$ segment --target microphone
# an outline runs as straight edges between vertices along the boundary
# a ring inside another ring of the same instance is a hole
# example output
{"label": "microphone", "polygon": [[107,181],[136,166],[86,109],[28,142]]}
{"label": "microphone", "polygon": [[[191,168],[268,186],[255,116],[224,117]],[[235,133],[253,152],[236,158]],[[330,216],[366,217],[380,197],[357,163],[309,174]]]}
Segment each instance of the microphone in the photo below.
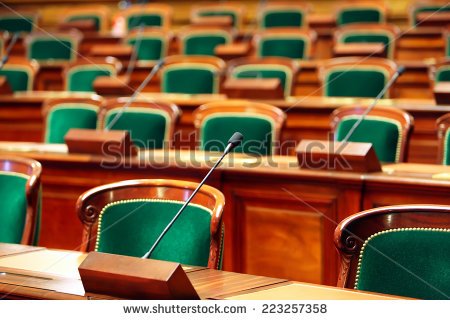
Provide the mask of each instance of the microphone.
{"label": "microphone", "polygon": [[17,41],[19,37],[19,33],[14,33],[12,38],[5,52],[5,54],[0,61],[0,71],[4,66],[8,61],[9,59],[9,57],[13,47]]}
{"label": "microphone", "polygon": [[222,155],[219,159],[209,171],[194,191],[179,210],[177,213],[162,232],[149,250],[141,259],[148,259],[164,236],[170,229],[174,223],[185,209],[190,202],[206,181],[208,178],[228,153],[241,143],[243,139],[243,135],[239,132],[235,132],[231,137],[228,142],[227,146],[224,151]]}
{"label": "microphone", "polygon": [[149,74],[140,85],[134,92],[130,99],[124,105],[121,109],[115,116],[112,120],[107,127],[105,127],[104,131],[109,131],[117,122],[123,114],[128,107],[136,100],[138,96],[141,92],[146,86],[149,82],[156,74],[159,69],[164,65],[164,59],[161,59],[153,68]]}
{"label": "microphone", "polygon": [[126,79],[130,77],[132,72],[134,71],[136,62],[137,62],[138,56],[138,52],[140,48],[142,40],[144,25],[142,24],[141,24],[138,29],[138,33],[137,34],[133,52],[128,65],[125,75]]}
{"label": "microphone", "polygon": [[342,146],[346,144],[351,137],[352,135],[359,126],[364,119],[369,114],[386,92],[404,72],[405,70],[405,66],[401,65],[397,69],[395,73],[389,81],[380,92],[376,97],[371,104],[361,116],[354,124],[341,142]]}

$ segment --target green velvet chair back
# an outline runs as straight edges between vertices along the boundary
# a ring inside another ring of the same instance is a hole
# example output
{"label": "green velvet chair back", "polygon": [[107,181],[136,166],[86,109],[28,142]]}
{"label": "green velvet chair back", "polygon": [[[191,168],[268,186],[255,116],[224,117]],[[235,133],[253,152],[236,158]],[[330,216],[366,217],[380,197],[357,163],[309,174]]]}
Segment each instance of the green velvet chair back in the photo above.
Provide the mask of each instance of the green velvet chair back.
{"label": "green velvet chair back", "polygon": [[[359,126],[352,135],[349,141],[354,142],[368,142],[372,143],[375,151],[380,161],[385,162],[399,162],[402,137],[401,125],[393,120],[385,118],[368,116],[367,118],[363,120]],[[346,136],[350,129],[359,118],[359,116],[350,116],[343,119],[339,124],[335,133],[336,140],[341,141]]]}
{"label": "green velvet chair back", "polygon": [[259,20],[259,25],[260,29],[264,29],[282,27],[302,27],[307,26],[306,18],[307,16],[307,12],[306,8],[302,8],[297,6],[270,6],[264,9]]}
{"label": "green velvet chair back", "polygon": [[[85,230],[91,230],[90,237],[94,235],[96,251],[139,257],[143,256],[182,206],[186,198],[194,189],[196,184],[191,182],[168,180],[131,180],[98,187],[83,194],[79,199],[77,205],[79,216],[87,227]],[[224,199],[220,192],[206,185],[188,206],[156,248],[150,258],[176,262],[189,265],[219,268],[223,249],[223,226],[221,221]],[[96,213],[94,219],[86,220],[86,209]],[[87,250],[93,249],[86,246]]]}
{"label": "green velvet chair back", "polygon": [[348,269],[342,271],[338,285],[356,289],[421,299],[450,299],[450,274],[448,270],[448,263],[450,259],[450,207],[446,206],[418,205],[403,205],[401,206],[383,207],[365,211],[349,217],[340,223],[335,233],[335,241],[344,261],[350,261],[341,267]]}
{"label": "green velvet chair back", "polygon": [[115,77],[117,74],[116,69],[113,65],[109,64],[90,64],[76,65],[69,68],[66,73],[66,91],[77,92],[95,92],[93,85],[96,78],[100,76],[104,76]]}
{"label": "green velvet chair back", "polygon": [[450,113],[448,113],[437,119],[436,124],[439,143],[438,154],[438,163],[445,165],[450,165],[450,151],[449,153],[450,147]]}
{"label": "green velvet chair back", "polygon": [[69,34],[65,35],[52,35],[52,36],[44,34],[40,35],[30,35],[26,40],[27,59],[31,60],[33,59],[39,62],[49,62],[53,61],[60,62],[67,62],[75,60],[80,38],[75,35],[79,33],[75,33],[72,35]]}
{"label": "green velvet chair back", "polygon": [[447,5],[449,4],[443,2],[442,5],[432,5],[434,4],[426,5],[419,5],[412,8],[410,12],[410,18],[411,24],[414,28],[418,23],[417,14],[428,12],[430,14],[437,11],[442,12],[446,12],[450,11],[450,6]]}
{"label": "green velvet chair back", "polygon": [[381,8],[374,6],[366,6],[368,7],[360,6],[351,6],[349,7],[345,7],[338,11],[337,16],[336,22],[338,26],[344,25],[352,23],[381,23],[385,22],[385,16],[384,12]]}
{"label": "green velvet chair back", "polygon": [[434,78],[435,83],[442,82],[449,82],[450,80],[450,65],[442,65],[438,67],[435,72],[435,80]]}
{"label": "green velvet chair back", "polygon": [[169,43],[169,39],[164,33],[160,32],[142,31],[142,35],[139,35],[139,31],[129,35],[126,40],[126,43],[133,46],[136,51],[137,49],[137,59],[138,63],[154,63],[158,61],[167,55],[168,51]]}
{"label": "green velvet chair back", "polygon": [[1,205],[0,216],[0,242],[32,245],[36,243],[38,238],[39,230],[40,209],[38,205],[40,194],[40,182],[41,166],[37,161],[12,157],[11,158],[0,156],[0,201]]}
{"label": "green velvet chair back", "polygon": [[37,24],[37,15],[22,14],[19,16],[15,14],[1,13],[0,16],[0,31],[7,31],[11,33],[28,33],[32,32]]}
{"label": "green velvet chair back", "polygon": [[163,19],[161,15],[154,13],[156,14],[137,14],[127,17],[126,26],[127,24],[127,29],[130,30],[137,28],[141,26],[150,27],[161,27],[163,23]]}
{"label": "green velvet chair back", "polygon": [[450,131],[448,128],[445,132],[444,141],[444,152],[442,160],[442,164],[445,165],[450,165],[450,155],[449,151],[450,149],[450,138],[449,140],[450,135]]}
{"label": "green velvet chair back", "polygon": [[35,73],[32,68],[26,65],[22,64],[7,63],[0,71],[0,76],[6,77],[8,83],[13,92],[22,91],[28,91],[33,90]]}
{"label": "green velvet chair back", "polygon": [[192,7],[191,14],[191,22],[196,22],[199,18],[204,17],[230,17],[231,21],[231,27],[238,29],[242,29],[245,12],[244,8],[241,4],[235,3],[228,3],[224,2],[220,3],[214,2],[196,5]]}
{"label": "green velvet chair back", "polygon": [[196,29],[187,31],[180,37],[181,47],[181,54],[186,55],[205,55],[214,56],[216,46],[224,44],[230,44],[232,41],[232,37],[230,33],[224,30],[216,29],[218,30],[213,29],[197,30]]}
{"label": "green velvet chair back", "polygon": [[82,101],[78,102],[69,100],[66,102],[52,103],[52,107],[48,111],[46,117],[46,126],[44,142],[47,143],[65,143],[64,138],[68,131],[75,128],[82,129],[96,129],[98,119],[99,105],[97,104]]}
{"label": "green velvet chair back", "polygon": [[151,3],[149,4],[139,4],[133,5],[128,8],[123,12],[123,16],[125,20],[126,31],[130,31],[140,27],[155,27],[160,28],[165,30],[169,30],[171,23],[172,9],[169,5],[161,3],[162,4]]}
{"label": "green velvet chair back", "polygon": [[278,78],[284,91],[285,97],[290,96],[292,91],[293,75],[292,70],[288,67],[283,65],[273,64],[261,64],[255,63],[253,64],[242,65],[234,67],[230,73],[231,77],[238,78]]}
{"label": "green velvet chair back", "polygon": [[[396,67],[394,63],[388,60],[375,58],[363,60],[358,58],[339,58],[330,60],[328,64],[320,70],[323,83],[324,96],[335,97],[360,97],[373,98],[377,96],[395,72]],[[389,91],[384,95],[384,99],[389,97]]]}
{"label": "green velvet chair back", "polygon": [[168,65],[162,69],[161,91],[165,93],[199,94],[211,94],[219,92],[219,69],[214,66],[205,63],[185,62]]}
{"label": "green velvet chair back", "polygon": [[268,31],[260,36],[257,42],[257,57],[283,57],[297,60],[310,59],[312,51],[312,36],[302,32],[272,32]]}

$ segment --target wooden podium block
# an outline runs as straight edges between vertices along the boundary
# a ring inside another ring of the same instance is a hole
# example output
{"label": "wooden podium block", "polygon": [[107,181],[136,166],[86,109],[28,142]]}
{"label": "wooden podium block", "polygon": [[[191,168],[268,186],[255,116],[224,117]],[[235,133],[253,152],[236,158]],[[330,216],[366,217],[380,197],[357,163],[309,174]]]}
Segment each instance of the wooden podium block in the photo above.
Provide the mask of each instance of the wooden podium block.
{"label": "wooden podium block", "polygon": [[433,91],[434,91],[434,95],[436,103],[440,105],[450,105],[450,82],[437,82],[439,83],[435,83]]}
{"label": "wooden podium block", "polygon": [[128,131],[118,130],[105,131],[85,129],[72,129],[65,135],[65,141],[68,147],[69,153],[78,153],[85,154],[102,155],[108,157],[115,157],[132,156],[137,154],[137,149],[133,146],[130,135]]}
{"label": "wooden podium block", "polygon": [[334,50],[334,57],[358,56],[363,56],[361,57],[369,56],[385,58],[387,57],[387,53],[385,49],[385,45],[382,43],[340,43],[335,45]]}
{"label": "wooden podium block", "polygon": [[78,269],[86,294],[93,293],[129,299],[153,299],[157,300],[178,299],[176,300],[185,299],[198,300],[199,297],[189,279],[179,263],[170,262],[117,255],[95,252],[90,252]]}
{"label": "wooden podium block", "polygon": [[450,24],[450,12],[446,11],[441,11],[439,12],[423,12],[418,14],[417,17],[418,27],[445,27]]}
{"label": "wooden podium block", "polygon": [[233,22],[231,16],[198,16],[191,19],[191,25],[195,26],[214,27],[232,27]]}
{"label": "wooden podium block", "polygon": [[227,95],[229,98],[248,99],[284,99],[284,93],[281,84],[280,80],[277,78],[228,78],[223,85],[223,93]]}
{"label": "wooden podium block", "polygon": [[3,95],[12,94],[13,92],[8,82],[6,77],[4,76],[0,76],[0,95]]}
{"label": "wooden podium block", "polygon": [[229,60],[233,59],[247,56],[249,53],[251,48],[250,44],[246,43],[235,43],[233,44],[227,44],[219,45],[215,47],[215,55],[224,60]]}
{"label": "wooden podium block", "polygon": [[94,79],[93,86],[96,93],[103,96],[128,96],[133,94],[134,90],[130,86],[130,78],[122,76],[112,77],[105,76],[101,76]]}
{"label": "wooden podium block", "polygon": [[300,168],[304,169],[321,170],[338,171],[359,172],[363,173],[370,172],[376,172],[381,171],[381,166],[371,143],[364,143],[348,142],[344,144],[336,141],[318,140],[302,140],[299,144],[296,150],[298,161]]}

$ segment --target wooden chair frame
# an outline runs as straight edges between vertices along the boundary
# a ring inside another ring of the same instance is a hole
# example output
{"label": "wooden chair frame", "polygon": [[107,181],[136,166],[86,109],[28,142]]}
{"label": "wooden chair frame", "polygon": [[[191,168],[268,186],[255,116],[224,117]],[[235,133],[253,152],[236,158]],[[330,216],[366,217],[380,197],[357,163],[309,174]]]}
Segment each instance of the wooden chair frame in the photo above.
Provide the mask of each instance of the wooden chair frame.
{"label": "wooden chair frame", "polygon": [[171,6],[167,4],[161,3],[152,3],[150,4],[136,4],[131,6],[123,11],[123,16],[125,20],[125,29],[129,32],[132,30],[128,30],[128,19],[132,16],[136,15],[155,14],[162,16],[162,22],[161,29],[168,31],[171,27],[172,24],[173,10]]}
{"label": "wooden chair frame", "polygon": [[[155,39],[159,39],[162,41],[161,58],[165,58],[168,55],[169,51],[170,44],[174,36],[171,32],[163,30],[159,28],[151,27],[147,27],[149,28],[145,28],[141,31],[137,29],[131,30],[128,34],[124,39],[124,43],[128,45],[128,41],[135,40],[141,37],[142,41],[150,38]],[[135,61],[138,66],[153,66],[158,60],[139,60]]]}
{"label": "wooden chair frame", "polygon": [[198,26],[194,27],[190,27],[184,28],[178,33],[179,46],[179,51],[180,55],[183,55],[185,50],[185,43],[190,37],[198,35],[219,35],[223,36],[226,40],[226,44],[230,44],[233,43],[235,36],[233,32],[224,28],[216,27],[217,28],[211,27]]}
{"label": "wooden chair frame", "polygon": [[39,65],[36,60],[31,60],[31,61],[21,57],[10,57],[8,61],[4,66],[2,70],[13,69],[20,69],[27,72],[27,73],[29,77],[29,82],[27,85],[28,90],[33,90],[36,76],[39,70]]}
{"label": "wooden chair frame", "polygon": [[267,28],[263,27],[263,21],[266,15],[273,12],[290,10],[304,13],[303,14],[304,22],[302,28],[307,28],[309,23],[308,20],[308,15],[312,10],[312,6],[307,3],[300,3],[292,1],[280,2],[277,1],[276,3],[268,3],[261,8],[260,8],[257,16],[258,24],[259,28],[265,30],[275,28],[273,27],[269,27]]}
{"label": "wooden chair frame", "polygon": [[356,1],[348,1],[344,4],[339,4],[336,8],[336,23],[338,23],[339,15],[344,11],[350,9],[373,9],[377,10],[381,12],[381,19],[380,23],[386,23],[387,15],[387,9],[385,5],[381,2],[377,2],[363,1],[358,0]]}
{"label": "wooden chair frame", "polygon": [[33,245],[34,240],[37,235],[35,234],[38,216],[38,210],[39,196],[41,181],[41,174],[42,168],[40,163],[35,160],[8,156],[0,156],[0,171],[17,173],[25,175],[29,177],[26,184],[26,191],[27,205],[25,221],[21,241],[20,243],[24,245]]}
{"label": "wooden chair frame", "polygon": [[[414,119],[410,114],[397,108],[381,106],[377,106],[366,116],[371,117],[377,117],[389,119],[400,125],[399,144],[398,153],[396,157],[397,162],[406,162],[408,157],[410,137],[414,127]],[[337,109],[332,113],[330,118],[331,126],[331,130],[334,140],[338,124],[345,118],[349,116],[361,115],[365,112],[367,107],[357,106],[345,106]]]}
{"label": "wooden chair frame", "polygon": [[62,22],[67,22],[71,18],[75,16],[99,16],[99,28],[98,32],[102,33],[106,32],[110,29],[111,23],[110,19],[111,13],[107,6],[99,5],[90,6],[75,8],[70,8],[65,15],[62,20]]}
{"label": "wooden chair frame", "polygon": [[280,109],[271,105],[263,103],[252,102],[244,100],[228,100],[224,101],[219,101],[207,103],[202,105],[193,112],[194,124],[197,135],[201,140],[200,134],[203,122],[208,117],[215,114],[249,114],[262,115],[271,119],[274,125],[274,134],[272,138],[273,145],[272,148],[272,154],[279,154],[280,149],[278,144],[276,142],[280,141],[281,136],[281,132],[287,118],[285,113]]}
{"label": "wooden chair frame", "polygon": [[[326,85],[325,80],[328,73],[335,70],[345,70],[349,71],[352,70],[365,69],[370,68],[377,69],[382,72],[386,74],[386,83],[394,75],[397,70],[397,65],[392,61],[387,59],[381,58],[374,58],[352,57],[343,57],[341,58],[336,58],[330,59],[324,62],[319,68],[319,77],[323,91],[323,95],[327,94],[326,93]],[[392,87],[386,94],[386,98],[391,97],[394,89]]]}
{"label": "wooden chair frame", "polygon": [[411,1],[408,8],[408,17],[410,25],[411,26],[416,27],[416,17],[415,15],[416,11],[420,9],[425,7],[438,6],[444,6],[448,5],[448,1],[442,0],[419,0],[417,1]]}
{"label": "wooden chair frame", "polygon": [[[166,199],[182,201],[186,201],[198,185],[197,183],[185,181],[158,179],[143,179],[141,180],[131,180],[118,182],[97,187],[82,194],[79,198],[76,205],[76,210],[83,225],[83,234],[81,247],[81,251],[92,251],[95,246],[95,242],[97,235],[97,224],[100,213],[105,206],[110,203],[123,200],[136,199]],[[206,207],[212,211],[210,234],[211,238],[208,264],[208,268],[218,269],[220,261],[220,251],[223,241],[223,229],[222,214],[225,202],[224,195],[218,190],[205,184],[193,199],[191,203]]]}
{"label": "wooden chair frame", "polygon": [[354,288],[359,258],[362,246],[367,239],[376,233],[391,229],[406,228],[449,228],[450,224],[450,206],[432,205],[425,205],[402,205],[383,207],[367,210],[351,216],[343,220],[337,227],[334,234],[334,241],[340,255],[340,269],[337,286],[345,288]]}
{"label": "wooden chair frame", "polygon": [[[31,32],[35,32],[37,26],[38,27],[40,23],[40,16],[38,12],[26,10],[22,10],[19,12],[22,19],[22,17],[29,18],[31,18],[33,22],[32,23],[32,28]],[[0,10],[0,17],[10,17],[17,18],[17,13],[11,12],[11,11],[4,8],[3,8],[1,9]]]}
{"label": "wooden chair frame", "polygon": [[443,164],[445,157],[446,159],[446,155],[445,153],[449,151],[445,149],[445,146],[447,138],[447,133],[450,128],[450,113],[448,113],[438,118],[436,122],[438,141],[439,145],[438,146],[438,154],[437,163],[439,164]]}
{"label": "wooden chair frame", "polygon": [[190,19],[191,23],[195,23],[195,21],[201,17],[200,14],[205,11],[209,12],[214,11],[233,11],[235,14],[237,20],[235,28],[241,30],[244,24],[246,11],[244,6],[240,4],[236,3],[231,3],[223,2],[219,3],[215,2],[209,3],[203,3],[195,5],[191,8]]}

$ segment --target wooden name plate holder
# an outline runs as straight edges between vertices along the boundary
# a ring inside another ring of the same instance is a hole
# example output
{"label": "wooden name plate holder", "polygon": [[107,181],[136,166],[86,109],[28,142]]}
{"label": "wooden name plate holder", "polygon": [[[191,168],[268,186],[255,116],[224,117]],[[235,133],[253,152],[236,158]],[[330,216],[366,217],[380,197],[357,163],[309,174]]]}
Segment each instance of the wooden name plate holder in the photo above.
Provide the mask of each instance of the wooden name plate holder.
{"label": "wooden name plate holder", "polygon": [[223,93],[227,95],[227,97],[231,98],[246,99],[284,99],[284,94],[283,89],[281,86],[281,81],[277,78],[242,78],[238,79],[234,78],[228,78],[223,85]]}
{"label": "wooden name plate holder", "polygon": [[78,268],[80,275],[86,294],[93,293],[128,299],[151,299],[160,300],[175,299],[179,300],[183,299],[198,300],[198,295],[182,267],[179,263],[170,262],[117,255],[95,252],[91,252]]}
{"label": "wooden name plate holder", "polygon": [[3,95],[12,94],[13,92],[8,82],[6,77],[4,76],[0,76],[0,94]]}
{"label": "wooden name plate holder", "polygon": [[434,89],[433,90],[436,103],[440,105],[450,105],[450,82],[439,82],[434,85]]}
{"label": "wooden name plate holder", "polygon": [[94,21],[90,19],[86,19],[82,20],[70,21],[62,22],[57,28],[61,31],[68,31],[72,29],[76,29],[82,32],[96,32],[96,26]]}
{"label": "wooden name plate holder", "polygon": [[450,12],[446,11],[441,11],[437,12],[435,11],[433,12],[423,12],[418,14],[417,17],[418,26],[421,27],[445,27],[449,25],[450,25]]}
{"label": "wooden name plate holder", "polygon": [[107,45],[101,44],[99,45],[93,45],[89,52],[90,56],[99,57],[106,57],[111,56],[116,58],[122,61],[130,60],[134,48],[130,45],[116,44]]}
{"label": "wooden name plate holder", "polygon": [[104,76],[100,76],[95,79],[93,83],[93,87],[96,93],[102,96],[128,96],[133,94],[134,92],[133,88],[130,87],[130,81],[129,77],[123,76],[112,77]]}
{"label": "wooden name plate holder", "polygon": [[387,57],[387,53],[385,49],[385,45],[382,43],[348,43],[340,44],[335,44],[334,51],[334,57],[357,56],[369,56],[385,58]]}
{"label": "wooden name plate holder", "polygon": [[231,16],[195,16],[191,21],[191,26],[212,27],[232,27],[233,21]]}
{"label": "wooden name plate holder", "polygon": [[344,144],[336,141],[318,140],[302,140],[296,150],[299,166],[303,169],[339,171],[358,172],[362,173],[381,171],[381,165],[371,143],[364,143],[348,142]]}
{"label": "wooden name plate holder", "polygon": [[249,54],[251,47],[249,43],[235,43],[231,44],[227,44],[217,45],[215,48],[215,55],[222,59],[227,60],[243,57],[247,56]]}
{"label": "wooden name plate holder", "polygon": [[131,140],[129,132],[124,130],[115,130],[107,131],[84,129],[72,129],[65,135],[65,141],[68,147],[69,154],[70,153],[101,155],[108,157],[122,157],[133,156],[137,154],[137,150]]}

